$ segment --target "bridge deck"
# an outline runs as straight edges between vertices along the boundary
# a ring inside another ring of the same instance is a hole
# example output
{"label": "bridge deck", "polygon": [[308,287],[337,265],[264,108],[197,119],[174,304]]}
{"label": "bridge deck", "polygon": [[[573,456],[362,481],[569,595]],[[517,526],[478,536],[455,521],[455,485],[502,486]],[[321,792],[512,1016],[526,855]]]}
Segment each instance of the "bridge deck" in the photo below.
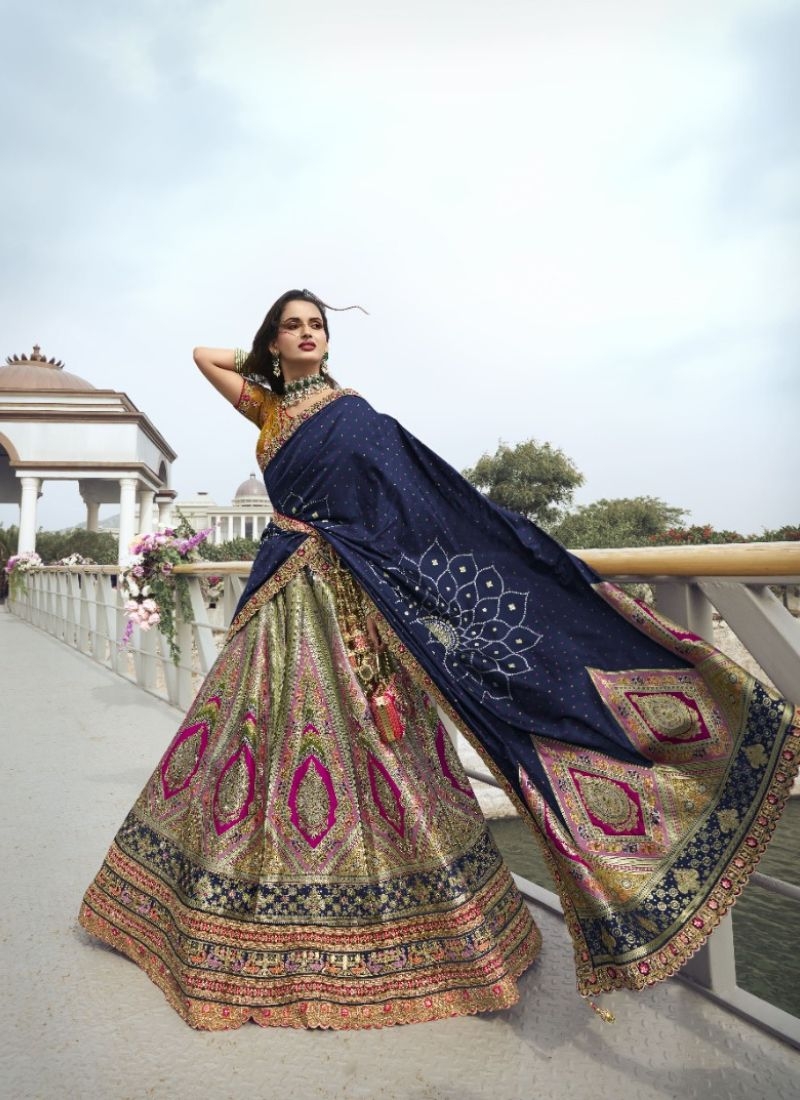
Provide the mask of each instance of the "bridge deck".
{"label": "bridge deck", "polygon": [[521,1003],[508,1012],[377,1031],[344,1033],[265,1030],[250,1025],[230,1033],[197,1033],[186,1027],[143,973],[122,957],[91,941],[76,925],[76,908],[116,829],[180,720],[176,711],[0,609],[0,727],[3,748],[2,887],[3,917],[0,951],[5,1001],[0,1042],[0,1095],[11,1098],[180,1098],[199,1094],[207,1100],[271,1097],[382,1100],[602,1098],[798,1097],[800,1062],[797,1052],[723,1010],[675,979],[641,996],[618,994],[610,999],[618,1022],[606,1025],[574,994],[570,947],[561,921],[546,912],[536,913],[546,941],[539,963],[523,978]]}

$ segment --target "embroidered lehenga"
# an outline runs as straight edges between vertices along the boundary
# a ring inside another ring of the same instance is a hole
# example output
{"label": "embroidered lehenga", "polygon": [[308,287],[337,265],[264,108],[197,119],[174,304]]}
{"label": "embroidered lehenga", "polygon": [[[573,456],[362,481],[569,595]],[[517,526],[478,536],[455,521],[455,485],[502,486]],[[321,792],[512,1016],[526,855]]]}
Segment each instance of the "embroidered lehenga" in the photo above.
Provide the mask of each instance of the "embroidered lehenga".
{"label": "embroidered lehenga", "polygon": [[[533,525],[485,500],[442,460],[351,391],[334,389],[293,420],[263,389],[246,382],[238,408],[261,428],[257,450],[275,512],[220,655],[174,739],[122,826],[80,909],[82,926],[139,963],[188,1023],[199,1028],[229,1028],[251,1019],[265,1026],[373,1027],[506,1007],[517,999],[517,979],[539,953],[539,932],[493,843],[436,707],[451,716],[481,753],[546,851],[573,938],[579,990],[586,995],[623,986],[641,988],[675,972],[703,942],[738,895],[768,841],[797,769],[800,733],[794,709],[701,639],[680,629],[600,578]],[[362,626],[368,615],[376,617],[386,648],[367,674]],[[394,722],[381,721],[375,702],[389,698]]]}

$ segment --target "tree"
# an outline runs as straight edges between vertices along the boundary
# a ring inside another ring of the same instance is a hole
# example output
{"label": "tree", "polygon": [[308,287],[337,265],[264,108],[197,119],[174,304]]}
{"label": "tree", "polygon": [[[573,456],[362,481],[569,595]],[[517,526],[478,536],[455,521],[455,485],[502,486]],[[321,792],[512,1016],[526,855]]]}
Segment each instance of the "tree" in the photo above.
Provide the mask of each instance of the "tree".
{"label": "tree", "polygon": [[494,456],[485,453],[473,467],[463,471],[463,476],[495,503],[522,514],[541,525],[548,527],[558,522],[564,510],[571,503],[574,491],[585,479],[569,457],[549,443],[540,443],[532,439],[511,447],[501,441]]}
{"label": "tree", "polygon": [[633,498],[602,499],[580,507],[565,516],[551,532],[558,540],[571,549],[637,546],[660,541],[669,529],[680,523],[686,513],[684,509],[671,506],[658,498],[641,496]]}
{"label": "tree", "polygon": [[83,528],[76,528],[72,530],[55,532],[39,531],[36,537],[36,549],[45,564],[56,562],[77,553],[98,564],[116,564],[118,559],[118,539],[108,532],[90,531]]}
{"label": "tree", "polygon": [[233,561],[254,561],[259,548],[259,541],[238,537],[216,545],[209,542],[203,543],[200,548],[200,553],[205,560],[218,562]]}
{"label": "tree", "polygon": [[741,543],[751,541],[760,541],[754,536],[746,537],[737,532],[727,530],[717,531],[709,524],[701,525],[695,524],[688,527],[672,527],[651,538],[652,543],[660,545],[697,545]]}
{"label": "tree", "polygon": [[800,524],[790,524],[774,530],[769,530],[765,529],[761,535],[753,536],[754,539],[765,542],[780,541],[800,541]]}

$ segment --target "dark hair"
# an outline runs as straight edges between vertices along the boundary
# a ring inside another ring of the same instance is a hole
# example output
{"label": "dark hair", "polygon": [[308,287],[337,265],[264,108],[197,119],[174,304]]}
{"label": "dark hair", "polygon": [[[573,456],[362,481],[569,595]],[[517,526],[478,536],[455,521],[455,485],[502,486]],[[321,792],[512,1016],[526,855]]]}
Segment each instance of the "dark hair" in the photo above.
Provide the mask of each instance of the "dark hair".
{"label": "dark hair", "polygon": [[[243,373],[259,383],[268,386],[277,394],[283,394],[285,385],[282,372],[278,377],[273,373],[272,356],[269,345],[277,339],[280,322],[285,306],[292,301],[306,301],[316,306],[321,315],[326,338],[329,339],[329,331],[326,313],[327,305],[307,289],[294,289],[283,293],[271,306],[253,340],[252,349],[244,364]],[[328,376],[329,384],[336,387],[335,381]]]}

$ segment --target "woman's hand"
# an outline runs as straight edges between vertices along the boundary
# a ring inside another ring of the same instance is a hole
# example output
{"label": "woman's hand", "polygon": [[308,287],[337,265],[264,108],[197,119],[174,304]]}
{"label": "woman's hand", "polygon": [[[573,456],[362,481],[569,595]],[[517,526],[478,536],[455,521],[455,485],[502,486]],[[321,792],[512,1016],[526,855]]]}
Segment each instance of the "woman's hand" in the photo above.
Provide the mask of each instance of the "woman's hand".
{"label": "woman's hand", "polygon": [[196,347],[193,352],[194,361],[202,373],[214,387],[219,392],[233,405],[237,405],[241,397],[243,384],[242,378],[235,372],[234,355],[234,349],[227,349],[200,347]]}

